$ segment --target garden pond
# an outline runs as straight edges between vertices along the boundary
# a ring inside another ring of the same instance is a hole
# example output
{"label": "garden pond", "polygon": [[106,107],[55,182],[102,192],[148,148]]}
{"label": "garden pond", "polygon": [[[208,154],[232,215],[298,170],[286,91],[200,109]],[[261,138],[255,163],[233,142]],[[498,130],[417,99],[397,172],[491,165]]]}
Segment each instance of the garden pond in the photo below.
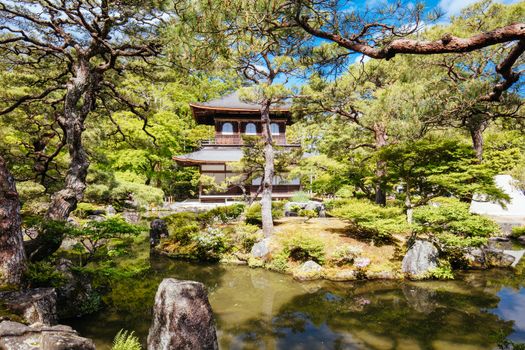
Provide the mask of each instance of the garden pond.
{"label": "garden pond", "polygon": [[405,281],[376,281],[336,282],[321,281],[295,282],[290,276],[244,266],[209,264],[176,261],[163,257],[151,257],[152,270],[145,277],[118,282],[104,299],[108,307],[97,313],[79,318],[61,321],[72,326],[82,335],[93,339],[100,350],[110,349],[113,337],[121,329],[133,331],[145,343],[151,320],[151,311],[157,286],[164,277],[202,281],[208,287],[210,303],[215,313],[220,349],[486,349],[496,349],[497,339],[505,336],[514,341],[525,342],[525,263],[521,263],[515,271],[497,270],[458,273],[455,280],[415,282]]}

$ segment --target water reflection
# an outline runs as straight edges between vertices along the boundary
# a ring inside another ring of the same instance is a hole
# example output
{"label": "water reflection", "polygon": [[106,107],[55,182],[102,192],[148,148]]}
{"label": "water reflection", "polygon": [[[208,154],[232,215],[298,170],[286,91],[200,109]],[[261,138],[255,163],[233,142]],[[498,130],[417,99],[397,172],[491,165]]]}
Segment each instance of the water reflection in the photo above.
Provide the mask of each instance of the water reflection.
{"label": "water reflection", "polygon": [[499,270],[462,274],[457,280],[448,282],[405,282],[385,281],[342,283],[320,281],[305,283],[295,282],[288,276],[240,266],[198,265],[157,258],[152,260],[153,272],[143,279],[116,283],[112,292],[105,300],[111,308],[92,316],[70,322],[81,334],[95,339],[99,349],[108,349],[113,336],[121,328],[132,330],[145,340],[151,319],[151,307],[156,289],[163,277],[198,280],[208,285],[210,302],[216,316],[220,346],[224,349],[494,349],[495,335],[502,331],[509,335],[515,322],[511,339],[525,341],[525,294],[521,269],[516,275],[509,271]]}

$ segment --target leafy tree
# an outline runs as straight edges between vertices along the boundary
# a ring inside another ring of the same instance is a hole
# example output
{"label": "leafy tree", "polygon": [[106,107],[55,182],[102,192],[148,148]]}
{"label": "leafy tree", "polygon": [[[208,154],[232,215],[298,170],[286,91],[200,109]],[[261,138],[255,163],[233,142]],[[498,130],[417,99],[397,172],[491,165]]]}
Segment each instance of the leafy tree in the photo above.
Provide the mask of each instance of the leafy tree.
{"label": "leafy tree", "polygon": [[[63,188],[53,194],[46,217],[53,220],[64,220],[83,197],[89,161],[83,142],[83,136],[88,116],[101,117],[102,111],[125,106],[143,121],[143,130],[148,134],[147,105],[138,103],[116,86],[120,76],[128,71],[141,70],[141,63],[160,53],[159,33],[163,25],[162,16],[170,16],[174,11],[164,3],[154,2],[141,3],[75,0],[67,2],[29,0],[18,2],[8,2],[0,4],[1,27],[0,32],[0,54],[3,66],[7,68],[5,91],[1,98],[0,115],[11,113],[28,115],[31,119],[43,105],[42,113],[50,113],[44,119],[48,129],[51,124],[59,126],[54,133],[60,141],[55,141],[55,152],[43,158],[48,160],[63,148],[68,149],[69,159]],[[61,242],[44,233],[25,247],[31,260],[41,259],[56,250]],[[35,151],[46,148],[40,145]]]}
{"label": "leafy tree", "polygon": [[495,185],[494,180],[495,171],[483,164],[479,164],[472,149],[467,145],[452,139],[439,139],[428,138],[417,141],[401,143],[387,147],[379,152],[378,157],[389,164],[388,179],[391,185],[402,185],[402,195],[409,222],[412,222],[412,211],[414,207],[426,204],[433,198],[448,195],[453,195],[466,202],[470,202],[475,194],[483,194],[487,199],[508,200],[509,198]]}
{"label": "leafy tree", "polygon": [[[244,89],[242,96],[245,100],[261,105],[261,121],[263,125],[264,153],[265,163],[261,199],[264,236],[269,236],[274,228],[271,213],[272,183],[275,172],[274,163],[275,154],[270,127],[270,112],[272,107],[283,103],[290,93],[283,83],[298,70],[297,53],[307,37],[305,32],[289,23],[290,12],[286,1],[251,1],[210,2],[202,1],[190,25],[200,28],[200,35],[205,37],[217,51],[225,66],[241,74],[244,80],[254,85],[250,88]],[[216,47],[213,43],[220,43]]]}

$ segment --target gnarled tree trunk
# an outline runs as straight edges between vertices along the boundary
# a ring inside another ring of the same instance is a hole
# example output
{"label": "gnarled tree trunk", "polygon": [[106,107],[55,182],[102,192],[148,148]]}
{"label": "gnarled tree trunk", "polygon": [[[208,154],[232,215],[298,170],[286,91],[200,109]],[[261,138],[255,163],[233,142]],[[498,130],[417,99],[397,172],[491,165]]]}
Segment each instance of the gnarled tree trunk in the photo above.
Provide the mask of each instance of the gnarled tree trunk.
{"label": "gnarled tree trunk", "polygon": [[[69,168],[66,175],[64,188],[53,194],[50,206],[46,215],[47,220],[66,220],[71,212],[76,209],[77,203],[82,200],[86,184],[86,178],[89,165],[88,158],[82,143],[82,136],[84,129],[84,122],[89,112],[95,108],[95,90],[100,77],[93,71],[86,59],[81,58],[75,66],[75,74],[67,84],[67,91],[64,104],[64,113],[59,122],[64,132],[70,158]],[[61,245],[63,237],[55,232],[44,231],[35,239],[26,243],[26,253],[30,260],[35,261],[42,260],[56,251]]]}
{"label": "gnarled tree trunk", "polygon": [[472,140],[472,145],[477,157],[480,163],[483,159],[484,143],[483,133],[488,125],[488,121],[481,116],[479,117],[472,117],[467,126]]}
{"label": "gnarled tree trunk", "polygon": [[273,229],[272,204],[272,192],[274,173],[274,150],[272,142],[272,137],[270,127],[270,107],[271,103],[269,100],[265,100],[262,105],[261,112],[261,119],[263,128],[264,146],[264,157],[265,161],[264,170],[264,176],[262,180],[261,212],[262,220],[262,226],[265,237],[269,237],[272,233]]}
{"label": "gnarled tree trunk", "polygon": [[21,228],[20,207],[20,203],[13,176],[9,172],[4,159],[0,155],[0,285],[7,285],[16,286],[20,285],[26,265],[26,257],[23,245],[23,238]]}
{"label": "gnarled tree trunk", "polygon": [[[375,174],[376,178],[375,193],[375,203],[381,205],[386,205],[386,195],[384,187],[384,178],[386,175],[386,162],[383,160],[378,160],[376,163],[376,167]],[[374,132],[376,150],[379,150],[387,144],[387,136],[386,131],[384,126],[380,124],[374,124],[373,128]]]}

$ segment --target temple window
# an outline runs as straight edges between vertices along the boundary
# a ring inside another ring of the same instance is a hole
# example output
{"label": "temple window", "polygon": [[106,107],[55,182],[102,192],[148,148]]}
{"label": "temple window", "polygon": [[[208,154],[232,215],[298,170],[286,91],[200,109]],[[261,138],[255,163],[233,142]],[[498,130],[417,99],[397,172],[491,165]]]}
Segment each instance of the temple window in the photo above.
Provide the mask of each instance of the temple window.
{"label": "temple window", "polygon": [[270,131],[272,135],[278,135],[280,134],[279,129],[279,125],[276,123],[271,123],[270,126]]}
{"label": "temple window", "polygon": [[227,122],[227,123],[222,124],[222,126],[221,133],[224,134],[230,135],[233,134],[233,127],[232,123]]}
{"label": "temple window", "polygon": [[255,135],[257,134],[256,125],[253,123],[250,123],[246,124],[245,134],[250,135]]}

